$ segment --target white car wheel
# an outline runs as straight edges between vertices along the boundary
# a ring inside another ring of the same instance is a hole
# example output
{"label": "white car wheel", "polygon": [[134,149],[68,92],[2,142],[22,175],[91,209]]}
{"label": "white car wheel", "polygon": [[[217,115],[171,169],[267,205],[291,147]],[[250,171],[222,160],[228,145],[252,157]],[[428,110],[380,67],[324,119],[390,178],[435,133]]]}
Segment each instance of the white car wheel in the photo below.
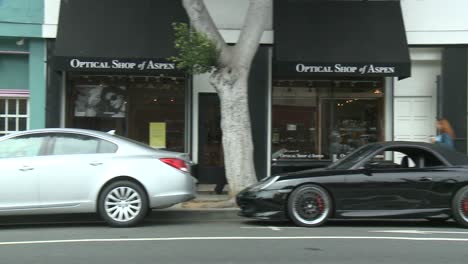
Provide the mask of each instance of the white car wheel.
{"label": "white car wheel", "polygon": [[118,181],[107,186],[102,192],[99,201],[99,212],[104,220],[112,226],[123,227],[133,226],[141,222],[146,215],[148,210],[148,204],[146,195],[143,189],[139,185],[129,181]]}

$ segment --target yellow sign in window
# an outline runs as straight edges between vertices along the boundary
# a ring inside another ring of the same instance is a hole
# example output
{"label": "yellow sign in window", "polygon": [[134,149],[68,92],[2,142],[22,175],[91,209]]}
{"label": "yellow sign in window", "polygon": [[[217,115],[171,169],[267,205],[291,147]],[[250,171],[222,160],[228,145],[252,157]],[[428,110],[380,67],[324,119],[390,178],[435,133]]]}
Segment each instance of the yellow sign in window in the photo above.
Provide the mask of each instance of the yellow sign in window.
{"label": "yellow sign in window", "polygon": [[161,148],[166,148],[166,123],[164,122],[151,122],[149,125],[149,142],[151,147],[160,149]]}

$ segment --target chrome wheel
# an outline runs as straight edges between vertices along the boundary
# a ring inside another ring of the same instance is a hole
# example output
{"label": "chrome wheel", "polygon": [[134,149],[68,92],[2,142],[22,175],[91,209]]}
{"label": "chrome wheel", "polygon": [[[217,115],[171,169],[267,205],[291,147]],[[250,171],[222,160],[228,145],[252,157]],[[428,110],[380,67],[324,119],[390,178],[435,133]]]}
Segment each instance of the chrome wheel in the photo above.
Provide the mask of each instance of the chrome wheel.
{"label": "chrome wheel", "polygon": [[331,207],[331,202],[328,194],[323,189],[316,186],[306,186],[298,190],[291,198],[290,205],[293,208],[290,208],[290,216],[292,213],[292,217],[298,224],[306,226],[314,226],[319,225],[326,221],[330,213]]}
{"label": "chrome wheel", "polygon": [[457,223],[464,227],[468,228],[468,186],[466,186],[457,191],[452,201],[452,216]]}
{"label": "chrome wheel", "polygon": [[106,213],[112,220],[120,222],[127,222],[132,220],[139,215],[142,209],[142,199],[139,193],[134,189],[130,187],[124,186],[113,188],[107,195],[106,194],[104,205]]}
{"label": "chrome wheel", "polygon": [[467,222],[468,222],[468,191],[466,191],[461,197],[459,207],[459,212],[461,217]]}

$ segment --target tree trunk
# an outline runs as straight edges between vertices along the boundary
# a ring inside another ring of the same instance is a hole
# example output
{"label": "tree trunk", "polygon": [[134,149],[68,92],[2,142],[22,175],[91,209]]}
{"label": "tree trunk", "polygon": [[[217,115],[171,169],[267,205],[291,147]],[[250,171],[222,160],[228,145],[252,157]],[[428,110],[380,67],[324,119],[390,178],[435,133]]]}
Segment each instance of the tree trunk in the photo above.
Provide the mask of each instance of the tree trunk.
{"label": "tree trunk", "polygon": [[221,105],[221,121],[222,137],[226,175],[230,189],[230,196],[234,197],[240,191],[257,181],[254,167],[252,134],[248,101],[248,78],[251,64],[257,50],[268,19],[268,14],[272,11],[273,0],[251,0],[248,8],[243,27],[240,34],[238,43],[234,46],[227,45],[218,30],[205,5],[203,0],[181,0],[193,26],[199,32],[205,33],[209,39],[213,41],[220,52],[217,69],[211,76],[211,83],[218,93]]}
{"label": "tree trunk", "polygon": [[248,81],[249,71],[246,69],[237,69],[235,75],[232,70],[229,72],[225,71],[217,72],[212,75],[212,85],[216,87],[220,99],[221,113],[221,121],[222,137],[226,175],[227,180],[230,188],[230,196],[233,197],[239,192],[246,187],[253,184],[257,181],[255,171],[253,159],[253,154],[254,150],[253,146],[249,107],[248,102]]}

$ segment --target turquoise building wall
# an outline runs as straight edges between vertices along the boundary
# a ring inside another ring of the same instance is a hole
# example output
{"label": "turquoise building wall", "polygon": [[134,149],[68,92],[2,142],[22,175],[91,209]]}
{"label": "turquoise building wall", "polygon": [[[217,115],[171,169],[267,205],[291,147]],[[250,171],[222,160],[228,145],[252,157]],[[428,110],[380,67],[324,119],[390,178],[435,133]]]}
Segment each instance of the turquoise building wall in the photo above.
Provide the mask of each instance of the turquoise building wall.
{"label": "turquoise building wall", "polygon": [[29,37],[42,37],[42,26],[44,19],[44,0],[0,0],[0,36]]}
{"label": "turquoise building wall", "polygon": [[45,41],[41,39],[31,39],[29,45],[30,54],[29,59],[29,73],[30,103],[30,129],[43,128],[46,126],[45,120],[46,118],[46,55]]}
{"label": "turquoise building wall", "polygon": [[13,89],[16,90],[29,90],[30,95],[29,99],[30,109],[30,129],[45,128],[46,103],[46,39],[42,38],[42,28],[44,21],[44,0],[0,0],[0,89],[5,90]]}

